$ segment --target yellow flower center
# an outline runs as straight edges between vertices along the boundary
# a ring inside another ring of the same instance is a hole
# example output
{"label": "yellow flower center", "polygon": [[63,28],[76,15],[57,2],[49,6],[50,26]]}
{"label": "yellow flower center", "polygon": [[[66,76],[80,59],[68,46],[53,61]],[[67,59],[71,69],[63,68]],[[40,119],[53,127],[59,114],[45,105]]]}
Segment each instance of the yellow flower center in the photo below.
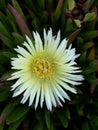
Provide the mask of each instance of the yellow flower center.
{"label": "yellow flower center", "polygon": [[52,71],[52,67],[51,63],[47,60],[38,60],[35,62],[34,69],[35,73],[41,78],[45,78],[51,75]]}

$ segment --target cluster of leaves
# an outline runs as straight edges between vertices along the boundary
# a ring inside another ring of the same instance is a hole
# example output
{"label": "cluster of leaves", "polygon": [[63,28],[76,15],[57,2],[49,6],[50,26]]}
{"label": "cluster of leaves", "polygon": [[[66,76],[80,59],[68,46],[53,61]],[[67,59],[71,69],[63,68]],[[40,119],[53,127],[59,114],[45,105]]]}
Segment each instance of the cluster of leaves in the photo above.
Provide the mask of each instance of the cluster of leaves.
{"label": "cluster of leaves", "polygon": [[[98,12],[97,6],[98,4],[98,0],[65,0],[25,0],[21,1],[11,0],[0,0],[0,60],[0,130],[43,130],[57,130],[62,129],[70,130],[68,129],[75,130],[98,130],[98,101],[97,97],[98,87],[98,46],[97,42],[98,38],[98,16],[97,12]],[[37,30],[42,35],[43,28],[47,28],[52,27],[54,34],[60,29],[62,38],[66,37],[69,39],[68,44],[73,43],[73,46],[77,49],[77,53],[81,54],[80,58],[77,61],[83,70],[82,74],[84,75],[85,79],[82,85],[78,87],[78,94],[71,97],[72,101],[64,104],[63,103],[64,107],[60,107],[54,108],[52,112],[50,112],[45,108],[41,109],[39,108],[35,111],[33,107],[29,108],[27,104],[23,105],[20,104],[20,96],[16,98],[12,98],[12,92],[10,92],[10,87],[13,82],[8,82],[7,79],[12,74],[10,63],[10,58],[16,55],[14,49],[18,45],[22,46],[22,44],[25,39],[25,33],[32,39],[32,33],[31,35],[32,30]]]}

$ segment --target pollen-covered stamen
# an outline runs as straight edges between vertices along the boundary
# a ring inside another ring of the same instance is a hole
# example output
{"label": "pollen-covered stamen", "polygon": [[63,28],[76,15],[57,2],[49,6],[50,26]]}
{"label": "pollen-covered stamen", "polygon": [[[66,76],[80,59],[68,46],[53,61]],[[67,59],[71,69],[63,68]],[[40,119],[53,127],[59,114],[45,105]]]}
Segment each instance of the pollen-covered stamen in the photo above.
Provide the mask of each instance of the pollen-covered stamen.
{"label": "pollen-covered stamen", "polygon": [[51,75],[52,71],[52,67],[51,63],[47,60],[37,60],[35,63],[34,67],[34,71],[39,77],[40,78],[45,78]]}

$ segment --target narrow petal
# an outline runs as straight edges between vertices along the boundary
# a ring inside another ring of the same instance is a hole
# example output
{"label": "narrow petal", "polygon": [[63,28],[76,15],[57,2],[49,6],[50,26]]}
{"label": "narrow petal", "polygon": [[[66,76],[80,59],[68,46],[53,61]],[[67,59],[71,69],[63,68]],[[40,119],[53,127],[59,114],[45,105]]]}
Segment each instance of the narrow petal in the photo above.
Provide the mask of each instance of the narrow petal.
{"label": "narrow petal", "polygon": [[34,46],[30,38],[26,35],[26,39],[28,43],[32,50],[33,52],[35,50]]}
{"label": "narrow petal", "polygon": [[67,90],[68,90],[73,93],[77,93],[75,89],[71,87],[65,82],[59,79],[55,80],[57,81],[57,83]]}
{"label": "narrow petal", "polygon": [[24,92],[23,97],[21,101],[22,104],[24,104],[29,98],[31,94],[32,88],[32,86],[28,86],[30,87]]}
{"label": "narrow petal", "polygon": [[47,108],[47,109],[51,111],[52,110],[52,106],[50,94],[50,89],[48,85],[49,84],[46,84],[44,89],[45,89],[44,93],[45,92],[44,94],[45,96],[45,100]]}
{"label": "narrow petal", "polygon": [[29,52],[33,55],[35,54],[35,49],[34,48],[32,49],[30,45],[26,42],[25,41],[23,45],[27,48]]}
{"label": "narrow petal", "polygon": [[56,53],[58,54],[63,53],[65,49],[67,44],[66,43],[66,39],[64,39],[60,44],[58,48],[57,49]]}
{"label": "narrow petal", "polygon": [[36,51],[42,51],[43,50],[42,41],[38,33],[36,32],[37,33],[33,32],[33,34],[35,41],[35,45]]}
{"label": "narrow petal", "polygon": [[40,88],[40,86],[37,92],[35,104],[35,110],[37,108],[40,96],[40,91],[41,93]]}
{"label": "narrow petal", "polygon": [[24,48],[17,46],[19,47],[15,48],[15,52],[16,51],[24,57],[28,59],[30,57],[31,57],[30,53],[28,53]]}

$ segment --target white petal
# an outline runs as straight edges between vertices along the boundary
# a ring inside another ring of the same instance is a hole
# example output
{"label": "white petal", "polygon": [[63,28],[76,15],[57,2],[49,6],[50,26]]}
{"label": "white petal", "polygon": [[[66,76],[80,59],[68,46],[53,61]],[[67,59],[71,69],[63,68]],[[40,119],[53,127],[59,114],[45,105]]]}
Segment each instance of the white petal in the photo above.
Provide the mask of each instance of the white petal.
{"label": "white petal", "polygon": [[55,96],[51,87],[50,92],[51,101],[53,105],[54,106],[56,107],[56,101]]}
{"label": "white petal", "polygon": [[57,90],[58,88],[58,90],[62,95],[65,99],[70,100],[70,98],[66,92],[67,91],[65,91],[61,88],[62,87],[58,85]]}
{"label": "white petal", "polygon": [[46,35],[48,45],[53,45],[51,44],[52,36],[52,29],[50,27],[50,30],[48,32],[47,37]]}
{"label": "white petal", "polygon": [[67,79],[66,75],[65,78],[63,75],[62,77],[58,76],[58,80],[59,79],[64,82],[69,83],[73,85],[78,85],[82,83],[80,82],[74,81],[70,79]]}
{"label": "white petal", "polygon": [[60,42],[60,31],[58,31],[57,36],[54,40],[53,46],[56,50]]}
{"label": "white petal", "polygon": [[33,34],[35,41],[35,47],[37,51],[41,51],[40,50],[42,51],[43,49],[42,41],[38,33],[36,32],[37,33],[33,32]]}
{"label": "white petal", "polygon": [[82,81],[84,79],[82,75],[76,75],[72,74],[66,73],[64,74],[67,79],[69,79],[77,81]]}
{"label": "white petal", "polygon": [[62,106],[62,104],[59,97],[58,97],[56,93],[54,93],[57,103],[61,106]]}
{"label": "white petal", "polygon": [[26,35],[26,39],[28,43],[33,51],[35,50],[34,46],[30,38]]}
{"label": "white petal", "polygon": [[38,88],[37,89],[38,85],[37,87],[33,86],[30,94],[29,105],[30,106],[31,106],[33,102],[37,92]]}
{"label": "white petal", "polygon": [[61,80],[57,79],[56,78],[57,83],[61,85],[61,86],[67,90],[68,90],[73,93],[77,93],[75,89],[69,86],[68,84]]}
{"label": "white petal", "polygon": [[40,87],[39,87],[37,92],[35,104],[35,110],[37,108],[40,96]]}
{"label": "white petal", "polygon": [[[53,81],[53,86],[52,86],[53,92],[56,94],[57,94],[58,97],[64,102],[66,101],[63,99],[65,98],[67,99],[70,100],[69,96],[67,94],[56,81]],[[64,98],[63,98],[64,97]]]}
{"label": "white petal", "polygon": [[29,53],[23,48],[19,46],[18,45],[16,49],[15,47],[15,51],[16,51],[24,57],[28,59],[29,58],[31,58],[31,54]]}
{"label": "white petal", "polygon": [[30,48],[32,47],[26,42],[25,41],[23,45],[27,48],[29,52],[33,55],[35,54],[35,49],[34,48]]}
{"label": "white petal", "polygon": [[62,54],[64,51],[67,45],[67,42],[65,38],[63,41],[62,39],[62,41],[57,49],[56,54],[57,55],[58,54]]}
{"label": "white petal", "polygon": [[[31,106],[33,102],[35,97],[36,98],[36,94],[37,94],[37,92],[39,91],[41,86],[40,86],[40,83],[39,80],[38,80],[35,78],[35,80],[33,81],[33,83],[32,83],[32,89],[30,93],[29,106]],[[38,103],[36,102],[36,103]],[[36,105],[37,105],[37,104]]]}
{"label": "white petal", "polygon": [[53,94],[54,92],[56,96],[57,95],[63,102],[65,102],[63,97],[59,91],[58,92],[57,86],[55,86],[51,89],[53,89]]}
{"label": "white petal", "polygon": [[46,105],[49,111],[50,110],[51,111],[52,110],[52,106],[50,94],[49,85],[48,87],[47,83],[44,89],[45,89],[44,93],[45,91],[44,96],[45,94],[45,99]]}
{"label": "white petal", "polygon": [[44,86],[42,86],[41,89],[41,96],[40,103],[41,109],[43,107],[44,99]]}
{"label": "white petal", "polygon": [[23,97],[21,101],[22,104],[23,102],[23,104],[27,101],[30,96],[32,90],[32,86],[30,87],[29,85],[29,88],[24,92]]}
{"label": "white petal", "polygon": [[14,92],[13,97],[15,97],[19,95],[27,89],[27,86],[23,87],[23,85],[21,85],[17,87]]}

